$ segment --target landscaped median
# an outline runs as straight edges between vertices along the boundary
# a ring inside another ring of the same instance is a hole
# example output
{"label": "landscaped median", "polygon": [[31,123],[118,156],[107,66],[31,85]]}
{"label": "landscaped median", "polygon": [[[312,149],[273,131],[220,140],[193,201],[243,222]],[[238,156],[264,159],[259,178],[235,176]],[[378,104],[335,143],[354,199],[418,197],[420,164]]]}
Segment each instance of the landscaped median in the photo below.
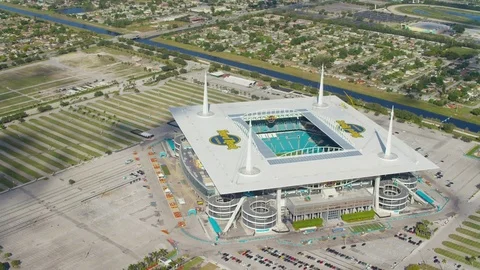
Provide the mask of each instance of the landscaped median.
{"label": "landscaped median", "polygon": [[[331,78],[325,78],[325,83],[334,86],[362,94],[408,106],[422,109],[428,111],[446,116],[451,117],[453,113],[452,109],[442,107],[419,100],[409,98],[405,95],[383,91],[363,85],[351,83]],[[303,71],[296,68],[288,67],[289,66],[283,68],[258,59],[253,59],[225,52],[210,52],[189,44],[185,44],[159,37],[154,39],[153,40],[164,44],[221,58],[262,68],[286,74],[313,81],[318,81],[318,74]],[[454,117],[461,120],[472,123],[480,124],[480,118],[476,117],[471,114],[469,108],[463,107],[465,108],[459,108],[455,113]]]}
{"label": "landscaped median", "polygon": [[457,254],[441,248],[435,248],[434,250],[436,253],[444,256],[457,261],[460,262],[470,265],[477,268],[480,268],[480,262],[475,261],[466,259],[467,257]]}
{"label": "landscaped median", "polygon": [[299,230],[304,228],[317,227],[321,227],[323,223],[323,219],[319,218],[314,218],[316,219],[311,219],[295,221],[292,224],[292,225],[295,230]]}
{"label": "landscaped median", "polygon": [[472,157],[473,158],[480,159],[480,145],[477,145],[475,146],[466,153],[466,156]]}
{"label": "landscaped median", "polygon": [[368,210],[370,211],[365,211],[347,214],[345,214],[341,216],[342,220],[349,223],[354,222],[365,221],[369,220],[373,220],[375,216],[375,214],[374,210]]}

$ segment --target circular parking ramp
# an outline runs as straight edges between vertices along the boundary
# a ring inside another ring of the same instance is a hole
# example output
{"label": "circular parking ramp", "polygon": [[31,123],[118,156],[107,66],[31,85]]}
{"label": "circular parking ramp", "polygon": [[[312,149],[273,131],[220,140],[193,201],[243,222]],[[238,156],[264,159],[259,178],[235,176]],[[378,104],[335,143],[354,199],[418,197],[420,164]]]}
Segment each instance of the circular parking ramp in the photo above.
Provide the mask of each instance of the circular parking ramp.
{"label": "circular parking ramp", "polygon": [[242,219],[243,223],[247,228],[255,230],[259,230],[270,229],[276,225],[277,209],[270,205],[270,198],[264,197],[259,197],[253,198],[253,197],[245,200],[242,206]]}

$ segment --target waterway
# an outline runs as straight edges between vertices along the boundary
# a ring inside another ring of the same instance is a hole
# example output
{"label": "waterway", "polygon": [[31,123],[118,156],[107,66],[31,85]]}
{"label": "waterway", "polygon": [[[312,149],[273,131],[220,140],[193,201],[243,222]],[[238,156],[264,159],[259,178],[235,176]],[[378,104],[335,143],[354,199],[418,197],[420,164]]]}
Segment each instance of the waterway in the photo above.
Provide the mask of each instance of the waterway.
{"label": "waterway", "polygon": [[[262,74],[284,80],[299,83],[308,86],[318,88],[319,84],[318,82],[305,79],[295,76],[271,70],[242,63],[201,53],[157,42],[147,39],[138,39],[137,42],[157,47],[160,47],[197,57],[251,71],[255,71]],[[395,106],[395,108],[412,112],[425,118],[431,118],[452,123],[456,126],[463,129],[467,129],[473,132],[480,132],[480,125],[457,119],[453,117],[448,117],[421,109],[404,105],[374,97],[358,93],[345,89],[329,85],[325,85],[325,90],[335,94],[343,95],[346,93],[354,98],[369,102],[377,103],[385,107],[390,107]],[[46,20],[74,27],[81,28],[100,34],[115,36],[122,35],[119,33],[110,31],[100,27],[63,19],[44,14],[34,12],[8,6],[0,3],[0,9],[25,15],[32,16]]]}
{"label": "waterway", "polygon": [[69,8],[58,10],[59,13],[66,14],[74,14],[83,13],[86,11],[83,8],[79,7],[71,7],[73,8]]}

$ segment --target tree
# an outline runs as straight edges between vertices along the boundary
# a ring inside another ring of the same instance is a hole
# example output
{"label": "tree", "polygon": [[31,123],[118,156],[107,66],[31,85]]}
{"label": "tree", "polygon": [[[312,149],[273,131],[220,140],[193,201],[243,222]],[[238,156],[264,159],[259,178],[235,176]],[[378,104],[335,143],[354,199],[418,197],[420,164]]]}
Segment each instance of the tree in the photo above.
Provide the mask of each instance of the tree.
{"label": "tree", "polygon": [[68,179],[70,180],[68,181],[70,185],[72,185],[76,182],[72,179]]}
{"label": "tree", "polygon": [[96,91],[94,94],[95,97],[99,97],[104,95],[102,91]]}
{"label": "tree", "polygon": [[477,108],[472,110],[471,109],[470,113],[476,116],[479,116],[480,114],[480,108]]}
{"label": "tree", "polygon": [[311,63],[314,67],[318,67],[322,66],[322,64],[326,66],[327,67],[331,67],[333,62],[334,62],[334,58],[330,56],[326,55],[320,55],[316,56],[311,59]]}
{"label": "tree", "polygon": [[12,267],[16,268],[20,266],[21,265],[21,261],[19,260],[12,260],[12,261],[11,263]]}
{"label": "tree", "polygon": [[451,123],[446,123],[442,125],[442,130],[443,130],[448,133],[452,133],[455,127],[455,125]]}
{"label": "tree", "polygon": [[461,34],[464,33],[465,29],[465,27],[463,25],[455,24],[452,27],[452,28],[457,34]]}
{"label": "tree", "polygon": [[11,257],[12,255],[13,254],[9,252],[4,254],[4,258],[8,258],[7,259]]}

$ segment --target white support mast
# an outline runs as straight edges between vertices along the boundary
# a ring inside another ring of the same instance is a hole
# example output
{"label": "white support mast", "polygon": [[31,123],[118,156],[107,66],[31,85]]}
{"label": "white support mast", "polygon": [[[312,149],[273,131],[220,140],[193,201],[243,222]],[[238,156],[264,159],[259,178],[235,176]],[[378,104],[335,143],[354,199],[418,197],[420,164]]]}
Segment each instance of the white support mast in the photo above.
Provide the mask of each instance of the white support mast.
{"label": "white support mast", "polygon": [[321,71],[320,82],[318,94],[317,101],[317,103],[320,107],[323,103],[324,85],[323,86],[324,76],[324,66],[322,63]]}
{"label": "white support mast", "polygon": [[247,151],[247,155],[246,160],[245,171],[248,173],[246,174],[251,174],[252,170],[252,162],[251,158],[252,152],[252,124],[250,119],[249,125],[249,129]]}
{"label": "white support mast", "polygon": [[249,126],[248,134],[247,149],[245,167],[240,167],[239,171],[240,174],[246,176],[254,176],[260,173],[260,169],[257,168],[253,166],[252,161],[252,146],[253,142],[252,133],[252,124],[250,119]]}
{"label": "white support mast", "polygon": [[385,156],[390,156],[391,154],[392,135],[393,129],[394,108],[394,106],[393,105],[391,110],[389,126],[388,132],[387,141],[385,149]]}
{"label": "white support mast", "polygon": [[316,102],[312,105],[317,108],[325,108],[329,105],[323,102],[324,90],[324,64],[322,64],[321,69],[320,77],[320,81],[318,93]]}
{"label": "white support mast", "polygon": [[208,96],[208,88],[207,75],[207,71],[205,71],[204,85],[203,102],[202,111],[198,113],[199,116],[204,117],[208,117],[213,115],[213,111],[212,113],[209,109]]}
{"label": "white support mast", "polygon": [[398,156],[394,153],[390,152],[392,151],[392,138],[393,128],[394,110],[394,106],[392,106],[392,108],[390,116],[389,127],[387,137],[387,141],[385,146],[385,150],[384,152],[379,154],[379,155],[382,159],[389,160],[395,160]]}

